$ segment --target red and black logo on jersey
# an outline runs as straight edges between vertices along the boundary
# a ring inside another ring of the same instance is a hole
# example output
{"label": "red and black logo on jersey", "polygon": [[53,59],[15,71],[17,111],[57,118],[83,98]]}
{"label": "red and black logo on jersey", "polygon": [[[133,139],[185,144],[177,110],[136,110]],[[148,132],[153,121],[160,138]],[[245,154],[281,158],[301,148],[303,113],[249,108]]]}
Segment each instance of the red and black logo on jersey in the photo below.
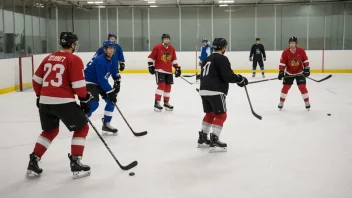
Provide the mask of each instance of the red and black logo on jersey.
{"label": "red and black logo on jersey", "polygon": [[299,61],[295,58],[291,60],[290,65],[294,67],[297,66],[301,65],[300,64]]}
{"label": "red and black logo on jersey", "polygon": [[166,52],[162,55],[161,59],[163,62],[167,62],[171,60],[172,58],[172,56],[167,52]]}

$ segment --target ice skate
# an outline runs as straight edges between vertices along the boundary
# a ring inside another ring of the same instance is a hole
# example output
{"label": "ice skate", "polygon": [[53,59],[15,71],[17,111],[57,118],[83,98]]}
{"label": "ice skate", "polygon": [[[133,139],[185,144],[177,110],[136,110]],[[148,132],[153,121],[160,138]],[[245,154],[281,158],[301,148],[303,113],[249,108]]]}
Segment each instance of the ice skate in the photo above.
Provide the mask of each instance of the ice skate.
{"label": "ice skate", "polygon": [[161,106],[159,101],[155,100],[154,111],[159,112],[161,112],[163,109],[163,107]]}
{"label": "ice skate", "polygon": [[27,170],[27,177],[36,177],[40,176],[40,174],[44,171],[39,167],[38,163],[40,160],[40,158],[33,153],[31,154],[30,155],[30,159],[29,164]]}
{"label": "ice skate", "polygon": [[262,77],[265,78],[264,72],[262,72]]}
{"label": "ice skate", "polygon": [[307,101],[306,103],[305,101],[305,106],[308,111],[309,111],[311,106],[310,105],[309,101]]}
{"label": "ice skate", "polygon": [[200,131],[199,134],[198,144],[198,148],[209,148],[210,144],[210,140],[208,139],[208,135],[202,131]]}
{"label": "ice skate", "polygon": [[278,106],[279,109],[281,110],[283,108],[284,104],[283,100],[282,102],[281,100]]}
{"label": "ice skate", "polygon": [[75,179],[85,177],[90,175],[91,171],[90,172],[90,167],[88,165],[84,165],[80,162],[81,158],[81,157],[76,156],[72,156],[69,154],[68,153],[69,160],[70,158],[70,163],[71,171],[73,174],[73,178]]}
{"label": "ice skate", "polygon": [[252,77],[255,77],[256,73],[257,72],[253,72]]}
{"label": "ice skate", "polygon": [[110,125],[110,122],[105,122],[103,117],[102,120],[103,124],[102,129],[103,133],[105,133],[107,135],[111,134],[113,135],[117,135],[118,130]]}
{"label": "ice skate", "polygon": [[164,102],[164,104],[165,110],[169,111],[173,111],[174,107],[167,102]]}
{"label": "ice skate", "polygon": [[210,136],[210,148],[209,152],[211,153],[216,152],[226,152],[227,150],[227,144],[220,141],[218,136],[214,135],[216,134],[211,133]]}

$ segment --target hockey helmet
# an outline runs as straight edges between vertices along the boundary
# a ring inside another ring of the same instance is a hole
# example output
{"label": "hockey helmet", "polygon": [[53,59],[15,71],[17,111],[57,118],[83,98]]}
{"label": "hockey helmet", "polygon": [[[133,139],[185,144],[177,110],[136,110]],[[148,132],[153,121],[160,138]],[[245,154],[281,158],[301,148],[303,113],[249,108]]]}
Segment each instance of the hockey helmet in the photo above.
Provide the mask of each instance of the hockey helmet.
{"label": "hockey helmet", "polygon": [[216,50],[221,50],[228,45],[228,43],[226,39],[222,38],[215,38],[212,44],[215,51]]}
{"label": "hockey helmet", "polygon": [[289,38],[289,44],[291,42],[295,42],[297,45],[298,41],[297,37],[296,37],[293,36]]}
{"label": "hockey helmet", "polygon": [[208,43],[208,39],[207,38],[203,38],[202,40],[202,44],[204,42]]}
{"label": "hockey helmet", "polygon": [[105,40],[103,44],[103,47],[106,48],[115,48],[115,43],[109,40]]}
{"label": "hockey helmet", "polygon": [[162,37],[161,38],[163,42],[165,38],[171,39],[169,34],[162,34]]}
{"label": "hockey helmet", "polygon": [[110,37],[114,37],[116,40],[117,38],[116,34],[112,33],[109,33],[108,35],[108,39],[110,39]]}
{"label": "hockey helmet", "polygon": [[59,42],[62,47],[70,47],[72,44],[77,42],[78,40],[78,39],[77,35],[71,32],[61,32],[60,37],[60,42]]}
{"label": "hockey helmet", "polygon": [[256,41],[260,41],[260,38],[256,38]]}

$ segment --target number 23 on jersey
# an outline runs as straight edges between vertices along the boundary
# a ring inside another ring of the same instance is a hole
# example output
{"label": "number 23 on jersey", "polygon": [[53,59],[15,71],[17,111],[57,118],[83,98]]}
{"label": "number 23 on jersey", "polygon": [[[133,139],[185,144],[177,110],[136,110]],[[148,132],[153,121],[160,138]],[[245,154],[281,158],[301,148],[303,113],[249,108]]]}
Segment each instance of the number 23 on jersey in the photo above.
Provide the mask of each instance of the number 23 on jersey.
{"label": "number 23 on jersey", "polygon": [[[64,65],[60,64],[56,64],[52,65],[51,63],[46,63],[44,66],[44,70],[45,74],[43,80],[43,87],[45,87],[49,86],[49,83],[51,86],[58,87],[62,85],[63,78],[62,77],[62,76],[64,73],[65,69]],[[49,75],[53,72],[55,73],[55,77],[51,75]]]}

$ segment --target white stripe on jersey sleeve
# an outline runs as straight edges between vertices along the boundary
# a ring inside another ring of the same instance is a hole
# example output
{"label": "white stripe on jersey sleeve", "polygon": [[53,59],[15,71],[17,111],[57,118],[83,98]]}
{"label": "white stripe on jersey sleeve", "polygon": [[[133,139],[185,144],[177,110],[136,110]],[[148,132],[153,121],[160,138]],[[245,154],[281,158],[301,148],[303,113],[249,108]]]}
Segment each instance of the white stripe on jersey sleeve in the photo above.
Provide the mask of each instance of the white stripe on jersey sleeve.
{"label": "white stripe on jersey sleeve", "polygon": [[172,63],[172,65],[178,64],[178,61],[176,60],[175,59]]}
{"label": "white stripe on jersey sleeve", "polygon": [[32,79],[37,83],[40,84],[44,83],[43,82],[43,78],[41,78],[36,75],[34,75]]}
{"label": "white stripe on jersey sleeve", "polygon": [[87,86],[86,85],[86,84],[85,80],[81,80],[77,81],[70,83],[72,84],[72,88],[79,88]]}

